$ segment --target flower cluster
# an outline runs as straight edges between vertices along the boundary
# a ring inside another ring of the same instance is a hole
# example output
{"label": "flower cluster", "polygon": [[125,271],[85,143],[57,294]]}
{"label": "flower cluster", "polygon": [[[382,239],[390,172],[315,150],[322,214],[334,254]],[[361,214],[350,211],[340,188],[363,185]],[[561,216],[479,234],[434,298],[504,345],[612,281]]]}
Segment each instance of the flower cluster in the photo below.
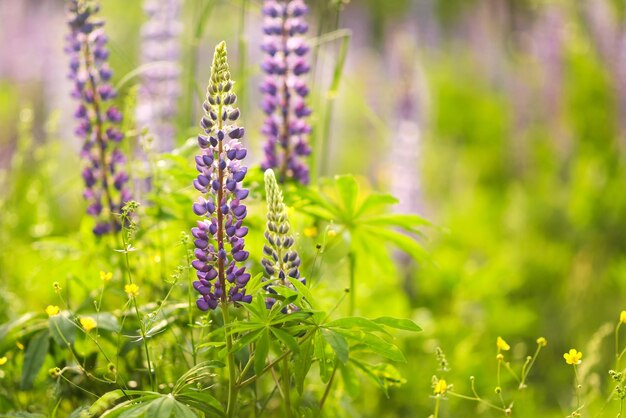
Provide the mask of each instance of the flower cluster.
{"label": "flower cluster", "polygon": [[119,128],[123,115],[116,106],[107,104],[116,96],[116,92],[109,82],[112,75],[108,62],[107,37],[103,29],[104,22],[94,17],[100,7],[88,0],[70,0],[68,23],[70,31],[66,38],[66,46],[65,50],[69,57],[70,78],[74,84],[71,96],[80,102],[74,115],[78,122],[75,132],[84,141],[81,153],[86,162],[82,175],[86,188],[83,196],[89,202],[87,213],[96,218],[96,225],[93,231],[97,236],[120,229],[120,224],[115,215],[120,212],[122,206],[132,198],[126,184],[130,177],[120,166],[125,163],[125,158],[118,146],[124,137]]}
{"label": "flower cluster", "polygon": [[[296,241],[290,233],[290,225],[283,199],[282,193],[279,187],[273,170],[269,169],[265,172],[265,185],[267,197],[268,212],[267,217],[267,227],[265,233],[267,243],[263,249],[264,257],[262,263],[269,282],[267,289],[270,293],[275,293],[271,285],[277,284],[294,288],[288,277],[300,280],[304,285],[305,279],[300,277],[299,267],[301,262],[297,252],[291,249]],[[269,297],[266,302],[269,309],[276,301]]]}
{"label": "flower cluster", "polygon": [[265,158],[262,164],[263,169],[274,168],[278,170],[280,182],[292,178],[303,184],[309,183],[309,169],[302,159],[311,153],[307,138],[312,129],[305,119],[311,112],[304,100],[310,91],[302,77],[309,72],[309,66],[306,59],[309,48],[302,36],[308,31],[308,24],[302,19],[308,10],[303,0],[266,0],[263,9],[265,18],[264,31],[266,38],[261,47],[267,55],[261,67],[267,76],[261,85],[261,91],[265,95],[262,107],[267,116],[262,132],[268,138],[264,147]]}
{"label": "flower cluster", "polygon": [[[193,205],[193,212],[197,215],[206,218],[198,222],[191,232],[195,239],[195,259],[191,264],[197,271],[198,281],[194,281],[194,288],[203,296],[197,300],[197,306],[203,311],[216,308],[220,299],[224,305],[229,302],[250,302],[252,297],[246,294],[245,287],[250,278],[245,266],[237,266],[248,258],[249,253],[244,250],[244,237],[249,229],[242,224],[247,212],[246,206],[241,203],[248,195],[248,190],[243,188],[241,183],[247,172],[247,168],[241,164],[247,153],[239,140],[244,135],[244,128],[236,126],[234,122],[239,118],[240,112],[235,105],[237,99],[232,90],[233,85],[227,62],[226,44],[222,42],[216,47],[211,70],[211,76],[204,105],[205,115],[200,122],[205,134],[198,136],[198,143],[201,149],[201,154],[195,157],[196,167],[199,173],[192,185],[203,194]],[[230,247],[230,256],[226,250],[226,242]]]}
{"label": "flower cluster", "polygon": [[159,148],[164,151],[172,149],[173,144],[174,130],[172,120],[176,113],[176,104],[180,90],[179,80],[181,71],[178,61],[180,56],[179,36],[182,30],[180,19],[181,0],[150,0],[145,2],[144,9],[148,19],[141,29],[141,48],[142,62],[146,67],[138,94],[138,102],[136,114],[138,126],[142,127],[149,127],[159,143]]}

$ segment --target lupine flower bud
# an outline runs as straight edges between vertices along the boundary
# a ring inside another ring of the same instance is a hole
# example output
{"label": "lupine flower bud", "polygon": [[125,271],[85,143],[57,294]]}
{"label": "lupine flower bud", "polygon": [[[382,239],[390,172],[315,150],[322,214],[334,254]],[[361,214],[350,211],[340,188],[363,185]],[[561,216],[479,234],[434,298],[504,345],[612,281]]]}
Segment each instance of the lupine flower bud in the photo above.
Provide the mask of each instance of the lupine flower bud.
{"label": "lupine flower bud", "polygon": [[[288,277],[296,279],[305,284],[305,279],[300,277],[299,267],[301,262],[296,250],[292,248],[295,242],[294,238],[290,233],[290,225],[283,199],[282,193],[279,187],[273,170],[269,169],[265,171],[265,185],[268,205],[267,224],[265,235],[267,242],[263,249],[265,257],[262,262],[266,275],[266,280],[270,282],[265,288],[273,294],[272,286],[279,285],[294,288]],[[265,301],[269,309],[275,301],[272,297]]]}
{"label": "lupine flower bud", "polygon": [[119,143],[124,137],[118,126],[123,118],[121,111],[113,105],[107,103],[116,96],[116,91],[108,82],[111,77],[111,72],[106,61],[108,57],[107,37],[103,30],[104,22],[93,16],[99,9],[98,5],[90,0],[69,0],[68,23],[71,32],[66,36],[66,46],[65,50],[69,57],[69,79],[75,83],[71,96],[80,102],[74,115],[78,122],[75,132],[84,140],[81,155],[86,163],[82,173],[86,189],[83,194],[88,203],[87,213],[97,219],[93,231],[97,236],[120,229],[120,223],[115,214],[120,213],[125,203],[132,198],[127,185],[129,178],[120,166],[125,163],[125,158],[119,148]]}
{"label": "lupine flower bud", "polygon": [[262,164],[262,169],[275,168],[279,173],[281,183],[290,177],[303,184],[309,183],[309,170],[304,160],[311,152],[307,139],[311,128],[305,120],[311,113],[305,102],[308,90],[302,77],[310,71],[306,58],[309,48],[303,37],[309,27],[302,18],[308,10],[303,0],[265,0],[263,10],[265,17],[264,32],[266,36],[261,49],[268,55],[261,66],[267,76],[259,88],[265,96],[262,107],[267,116],[262,132],[267,137],[264,148],[265,158]]}
{"label": "lupine flower bud", "polygon": [[249,253],[244,250],[244,238],[249,230],[242,223],[248,211],[242,201],[248,196],[248,190],[244,189],[241,184],[248,169],[241,164],[246,152],[239,140],[243,135],[243,128],[237,127],[233,122],[239,115],[239,109],[233,106],[236,101],[227,61],[226,43],[222,42],[216,47],[211,70],[211,76],[204,105],[205,114],[200,123],[205,133],[199,137],[200,154],[195,159],[198,176],[193,186],[203,194],[192,206],[193,213],[204,218],[191,230],[194,240],[196,260],[191,263],[199,279],[192,284],[201,296],[197,301],[198,308],[202,310],[215,309],[220,301],[225,305],[228,301],[249,303],[252,299],[252,295],[247,295],[245,287],[251,276],[241,264],[247,260]]}
{"label": "lupine flower bud", "polygon": [[144,10],[148,18],[141,30],[141,60],[146,67],[138,94],[138,103],[136,113],[139,128],[148,127],[159,143],[159,149],[165,151],[170,150],[174,144],[174,128],[172,123],[176,113],[176,105],[180,90],[179,80],[181,71],[179,63],[180,51],[179,36],[182,31],[182,26],[180,19],[181,0],[146,0]]}

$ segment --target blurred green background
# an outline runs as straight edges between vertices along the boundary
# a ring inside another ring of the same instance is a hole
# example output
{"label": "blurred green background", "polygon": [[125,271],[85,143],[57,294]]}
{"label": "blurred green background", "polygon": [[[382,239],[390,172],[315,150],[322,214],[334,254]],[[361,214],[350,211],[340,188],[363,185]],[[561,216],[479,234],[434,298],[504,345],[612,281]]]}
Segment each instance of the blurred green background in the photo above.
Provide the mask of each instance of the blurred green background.
{"label": "blurred green background", "polygon": [[[616,323],[626,292],[626,28],[623,2],[616,0],[545,1],[519,0],[346,0],[311,0],[311,37],[329,35],[316,51],[312,76],[314,140],[328,144],[317,157],[323,175],[351,173],[368,178],[375,189],[390,191],[400,199],[400,211],[420,213],[434,224],[421,239],[431,258],[417,265],[399,256],[397,266],[361,276],[360,313],[371,318],[382,313],[412,317],[425,331],[403,343],[410,362],[400,370],[408,383],[392,391],[389,400],[373,388],[365,389],[349,413],[365,417],[427,417],[433,409],[431,375],[443,376],[459,392],[470,394],[469,376],[475,376],[478,391],[493,398],[496,369],[496,336],[502,336],[513,346],[508,357],[517,365],[534,352],[536,338],[543,335],[549,341],[529,379],[529,387],[516,399],[515,416],[554,417],[571,413],[574,374],[561,357],[571,346],[583,351],[583,392],[588,395],[591,417],[600,411],[610,387],[606,374],[613,361],[613,339],[604,324]],[[85,227],[78,154],[79,142],[74,136],[63,43],[65,29],[63,1],[3,0],[0,4],[0,322],[30,310],[39,311],[54,299],[51,284],[89,269],[97,272],[97,248],[88,243],[89,234],[75,235]],[[260,1],[249,1],[241,27],[242,1],[218,0],[204,16],[206,1],[186,0],[183,13],[181,94],[176,122],[178,146],[195,133],[199,103],[195,89],[206,84],[212,47],[221,38],[228,42],[234,64],[245,54],[247,67],[232,69],[244,89],[242,111],[253,159],[260,159],[262,114],[258,109]],[[139,65],[139,28],[145,20],[140,1],[105,0],[100,14],[107,20],[114,81],[119,82]],[[471,402],[452,398],[443,404],[442,415],[455,417],[498,416]],[[434,348],[441,347],[447,355],[451,371],[439,373]],[[121,86],[120,103],[138,80],[132,79]],[[337,80],[337,64],[347,51],[345,67]],[[605,408],[605,416],[616,416],[616,401]],[[350,44],[344,42],[338,29],[351,31]],[[328,113],[332,113],[327,137],[323,129]],[[170,230],[182,231],[187,220],[183,219]]]}

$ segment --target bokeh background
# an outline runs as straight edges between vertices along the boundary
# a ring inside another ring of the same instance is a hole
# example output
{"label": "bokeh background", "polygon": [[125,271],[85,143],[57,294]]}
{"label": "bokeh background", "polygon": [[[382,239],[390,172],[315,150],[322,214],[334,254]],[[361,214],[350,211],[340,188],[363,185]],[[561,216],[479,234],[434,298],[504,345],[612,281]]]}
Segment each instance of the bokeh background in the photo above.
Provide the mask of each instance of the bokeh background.
{"label": "bokeh background", "polygon": [[[373,388],[364,389],[349,414],[366,417],[427,417],[433,409],[431,375],[445,376],[458,392],[469,393],[469,376],[475,376],[478,391],[490,397],[495,386],[495,337],[502,336],[513,346],[509,356],[517,365],[535,350],[535,338],[545,336],[549,343],[535,365],[528,388],[516,397],[516,415],[530,417],[563,416],[570,411],[573,389],[572,370],[563,362],[562,353],[575,346],[585,354],[581,370],[592,411],[598,414],[610,389],[607,372],[613,361],[612,327],[626,303],[626,18],[624,2],[617,0],[311,0],[311,40],[316,46],[311,81],[316,164],[321,175],[353,173],[368,179],[374,189],[392,192],[400,201],[397,211],[420,213],[432,222],[421,239],[430,257],[419,264],[400,256],[389,277],[362,275],[361,314],[372,317],[383,312],[413,318],[425,331],[403,343],[409,362],[400,369],[407,382],[385,398]],[[0,318],[1,322],[30,310],[40,310],[52,296],[51,282],[88,263],[60,238],[70,236],[84,223],[78,140],[74,135],[63,39],[66,30],[64,2],[56,0],[1,0],[0,5]],[[170,140],[156,145],[164,152],[182,145],[194,133],[199,107],[198,92],[207,82],[213,45],[224,38],[229,46],[234,75],[240,84],[243,113],[253,160],[260,160],[262,114],[259,109],[261,16],[259,1],[221,0],[185,0],[175,30],[179,39],[178,61],[180,70]],[[141,81],[139,68],[152,58],[140,41],[146,17],[140,0],[103,0],[101,15],[106,19],[115,79],[122,99]],[[443,413],[453,417],[498,416],[471,402],[453,399],[443,403]],[[447,373],[438,372],[434,348],[442,347],[451,366]],[[615,416],[616,403],[606,406],[606,416]]]}

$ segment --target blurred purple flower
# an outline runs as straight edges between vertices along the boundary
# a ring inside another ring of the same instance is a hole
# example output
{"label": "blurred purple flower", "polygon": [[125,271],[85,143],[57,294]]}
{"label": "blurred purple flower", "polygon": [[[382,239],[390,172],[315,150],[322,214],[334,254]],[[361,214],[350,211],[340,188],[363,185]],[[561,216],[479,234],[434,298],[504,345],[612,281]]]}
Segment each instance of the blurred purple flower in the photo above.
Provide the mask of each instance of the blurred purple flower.
{"label": "blurred purple flower", "polygon": [[103,29],[104,21],[95,17],[99,7],[96,3],[88,0],[70,0],[68,10],[68,24],[71,32],[66,36],[66,45],[65,50],[69,58],[69,78],[75,83],[71,95],[80,102],[74,115],[77,121],[75,133],[84,140],[81,155],[87,161],[82,174],[86,188],[83,195],[88,202],[87,213],[97,219],[93,234],[100,235],[120,229],[120,223],[115,214],[120,213],[122,206],[132,197],[127,187],[128,176],[119,165],[125,164],[125,159],[119,148],[119,143],[124,137],[118,126],[124,117],[115,105],[108,104],[116,95],[115,89],[108,83],[111,73],[107,63],[108,53],[106,46],[108,39]]}
{"label": "blurred purple flower", "polygon": [[267,137],[264,148],[265,158],[262,164],[263,169],[273,168],[277,170],[281,183],[290,177],[304,184],[309,183],[309,170],[304,160],[311,152],[308,142],[308,135],[311,130],[305,119],[312,113],[305,102],[309,90],[301,77],[308,73],[310,68],[306,58],[309,48],[303,36],[309,29],[303,18],[309,10],[303,0],[265,0],[263,10],[265,18],[264,29],[265,38],[261,48],[267,55],[261,67],[267,75],[260,87],[265,96],[261,106],[267,117],[262,132]]}
{"label": "blurred purple flower", "polygon": [[[203,104],[205,114],[200,123],[205,133],[197,137],[201,153],[195,157],[196,168],[199,174],[193,182],[194,187],[203,195],[192,205],[193,213],[204,218],[191,231],[194,238],[195,252],[196,259],[191,264],[197,271],[198,280],[194,282],[194,288],[203,296],[197,300],[197,307],[204,311],[217,308],[220,299],[223,305],[229,302],[251,302],[252,296],[246,294],[245,287],[250,278],[245,266],[238,265],[248,259],[249,254],[244,249],[244,238],[249,229],[242,224],[247,212],[246,206],[241,202],[248,196],[248,190],[243,188],[241,184],[248,170],[242,163],[247,153],[239,140],[244,135],[244,129],[232,123],[239,118],[239,110],[235,105],[237,98],[232,89],[233,83],[228,69],[226,45],[222,41],[215,50],[206,100]],[[230,247],[230,252],[226,251],[226,242]]]}
{"label": "blurred purple flower", "polygon": [[148,127],[157,140],[160,151],[167,151],[173,148],[175,131],[172,121],[176,114],[176,105],[180,91],[179,83],[181,70],[179,63],[180,53],[179,36],[182,30],[180,19],[181,0],[145,0],[144,9],[148,19],[141,29],[141,56],[142,64],[145,68],[138,94],[138,102],[136,112],[137,123],[140,128]]}

